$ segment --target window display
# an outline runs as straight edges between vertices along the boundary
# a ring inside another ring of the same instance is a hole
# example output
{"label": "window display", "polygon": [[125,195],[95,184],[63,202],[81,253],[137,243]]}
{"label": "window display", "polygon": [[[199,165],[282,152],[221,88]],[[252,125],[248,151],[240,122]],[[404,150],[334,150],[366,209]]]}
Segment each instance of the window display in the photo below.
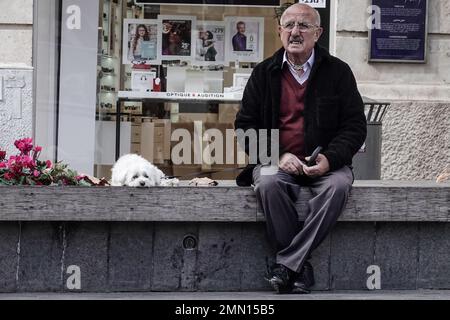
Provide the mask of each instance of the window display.
{"label": "window display", "polygon": [[[138,5],[132,0],[101,0],[98,72],[98,93],[95,176],[110,178],[111,166],[116,158],[126,153],[136,153],[159,166],[167,175],[179,175],[195,171],[207,176],[224,179],[233,179],[238,172],[231,169],[238,165],[210,164],[173,164],[171,156],[172,147],[177,143],[171,140],[172,132],[178,128],[194,129],[194,121],[201,121],[200,126],[222,130],[232,129],[234,120],[245,86],[254,66],[270,55],[281,45],[276,32],[277,24],[274,7],[261,7],[218,5],[213,6],[201,5]],[[212,171],[226,167],[226,172],[218,174]]]}

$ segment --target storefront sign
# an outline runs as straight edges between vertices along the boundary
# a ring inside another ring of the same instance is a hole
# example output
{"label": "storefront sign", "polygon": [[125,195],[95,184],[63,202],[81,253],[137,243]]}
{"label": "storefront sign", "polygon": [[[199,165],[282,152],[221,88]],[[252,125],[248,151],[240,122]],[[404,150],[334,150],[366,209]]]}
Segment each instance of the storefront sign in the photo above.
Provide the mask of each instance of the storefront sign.
{"label": "storefront sign", "polygon": [[255,6],[276,7],[280,6],[280,0],[188,0],[184,1],[176,0],[167,0],[163,1],[159,0],[151,1],[153,0],[135,0],[136,4],[163,5],[221,5],[228,6],[226,5],[235,6]]}
{"label": "storefront sign", "polygon": [[239,102],[242,98],[242,92],[228,93],[212,93],[190,92],[153,92],[131,91],[118,91],[118,97],[122,99],[162,99],[166,101],[197,101],[195,100],[209,101],[213,100],[226,101]]}
{"label": "storefront sign", "polygon": [[297,2],[307,4],[311,6],[311,7],[318,8],[326,8],[326,0],[300,0]]}
{"label": "storefront sign", "polygon": [[370,52],[369,61],[392,62],[413,62],[424,63],[426,59],[427,17],[427,0],[372,0],[372,11],[373,9],[372,23],[370,26]]}

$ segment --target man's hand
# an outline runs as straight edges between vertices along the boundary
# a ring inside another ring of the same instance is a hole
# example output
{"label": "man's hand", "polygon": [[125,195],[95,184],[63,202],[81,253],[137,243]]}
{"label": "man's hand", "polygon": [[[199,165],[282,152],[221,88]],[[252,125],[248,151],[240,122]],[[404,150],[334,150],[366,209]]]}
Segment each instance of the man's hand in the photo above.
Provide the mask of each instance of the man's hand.
{"label": "man's hand", "polygon": [[284,153],[281,158],[279,164],[279,168],[285,172],[289,174],[295,175],[299,175],[303,174],[303,168],[304,164],[293,154],[289,153]]}
{"label": "man's hand", "polygon": [[[303,172],[308,176],[313,178],[316,177],[322,176],[327,173],[330,169],[328,160],[324,155],[319,153],[319,154],[316,159],[316,165],[309,167],[305,165],[303,167]],[[310,157],[306,157],[304,160],[309,161]]]}

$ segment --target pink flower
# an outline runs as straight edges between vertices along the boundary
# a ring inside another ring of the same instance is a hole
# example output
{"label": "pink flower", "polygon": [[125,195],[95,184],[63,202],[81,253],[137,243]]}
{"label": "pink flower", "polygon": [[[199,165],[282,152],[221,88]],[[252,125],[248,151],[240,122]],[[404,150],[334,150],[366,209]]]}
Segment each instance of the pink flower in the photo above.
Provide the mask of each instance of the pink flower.
{"label": "pink flower", "polygon": [[23,138],[25,139],[17,140],[14,143],[15,147],[20,150],[22,155],[28,155],[29,153],[33,148],[33,144],[32,138]]}
{"label": "pink flower", "polygon": [[26,155],[21,158],[21,163],[23,167],[28,167],[26,168],[34,169],[36,165],[34,159],[27,155]]}
{"label": "pink flower", "polygon": [[7,166],[6,162],[0,162],[0,170],[2,168],[6,168]]}
{"label": "pink flower", "polygon": [[52,162],[49,160],[47,160],[46,163],[46,167],[48,168],[52,168]]}
{"label": "pink flower", "polygon": [[12,173],[8,172],[6,174],[5,172],[4,179],[8,181],[9,181],[13,179],[14,177],[14,175]]}
{"label": "pink flower", "polygon": [[19,166],[16,161],[16,157],[15,156],[11,156],[7,163],[7,166],[10,170],[11,171],[15,173],[19,173],[21,170],[20,164]]}
{"label": "pink flower", "polygon": [[33,159],[36,160],[39,156],[40,152],[42,151],[42,147],[38,146],[35,146],[33,150]]}
{"label": "pink flower", "polygon": [[0,149],[0,161],[5,159],[6,155],[6,151],[1,151]]}
{"label": "pink flower", "polygon": [[40,173],[38,170],[34,170],[33,172],[33,176],[35,177],[39,177]]}

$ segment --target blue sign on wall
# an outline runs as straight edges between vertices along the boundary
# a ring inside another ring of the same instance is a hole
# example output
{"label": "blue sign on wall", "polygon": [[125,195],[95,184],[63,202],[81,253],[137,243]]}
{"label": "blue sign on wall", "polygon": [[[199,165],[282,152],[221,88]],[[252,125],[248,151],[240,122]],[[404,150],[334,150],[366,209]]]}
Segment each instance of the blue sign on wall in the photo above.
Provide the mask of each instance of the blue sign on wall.
{"label": "blue sign on wall", "polygon": [[370,29],[370,52],[369,61],[394,62],[425,62],[426,58],[427,18],[427,0],[372,0],[373,10],[373,23]]}

